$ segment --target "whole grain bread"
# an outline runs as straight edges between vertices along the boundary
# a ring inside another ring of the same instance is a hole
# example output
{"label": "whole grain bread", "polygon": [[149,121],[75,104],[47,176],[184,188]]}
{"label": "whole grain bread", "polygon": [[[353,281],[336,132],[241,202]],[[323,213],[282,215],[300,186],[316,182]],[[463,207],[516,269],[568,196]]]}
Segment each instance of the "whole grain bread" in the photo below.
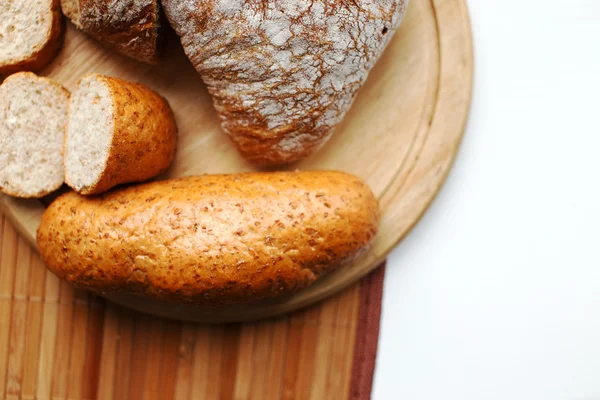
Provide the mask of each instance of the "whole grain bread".
{"label": "whole grain bread", "polygon": [[63,152],[63,145],[69,97],[69,92],[59,84],[47,78],[38,77],[32,72],[21,72],[12,75],[6,79],[0,87],[0,191],[11,196],[30,198],[39,198],[59,188],[64,183]]}
{"label": "whole grain bread", "polygon": [[65,142],[65,157],[66,183],[81,194],[99,194],[119,184],[144,181],[154,177],[165,171],[173,160],[175,154],[177,138],[177,129],[173,114],[167,101],[158,94],[143,85],[96,74],[90,74],[81,78],[71,98]]}
{"label": "whole grain bread", "polygon": [[285,1],[263,0],[242,1],[226,0],[161,0],[166,16],[179,36],[186,53],[207,85],[221,118],[223,127],[243,155],[253,163],[268,165],[290,163],[305,157],[321,147],[331,135],[334,127],[342,120],[371,69],[378,59],[404,16],[407,0],[307,0]]}
{"label": "whole grain bread", "polygon": [[54,58],[62,43],[63,24],[59,0],[1,0],[0,5],[0,75],[7,76],[18,71],[37,71],[43,68]]}
{"label": "whole grain bread", "polygon": [[147,296],[161,300],[202,304],[222,304],[245,303],[289,294],[306,287],[324,274],[353,260],[368,248],[378,228],[378,203],[371,191],[360,179],[345,172],[297,172],[256,173],[192,177],[148,183],[110,192],[101,196],[85,197],[72,192],[59,197],[44,213],[37,235],[38,249],[47,266],[58,276],[78,287],[102,293],[122,292]]}
{"label": "whole grain bread", "polygon": [[77,27],[108,47],[124,55],[146,63],[156,63],[160,54],[162,41],[161,28],[161,12],[159,0],[61,0],[64,13],[73,23]]}

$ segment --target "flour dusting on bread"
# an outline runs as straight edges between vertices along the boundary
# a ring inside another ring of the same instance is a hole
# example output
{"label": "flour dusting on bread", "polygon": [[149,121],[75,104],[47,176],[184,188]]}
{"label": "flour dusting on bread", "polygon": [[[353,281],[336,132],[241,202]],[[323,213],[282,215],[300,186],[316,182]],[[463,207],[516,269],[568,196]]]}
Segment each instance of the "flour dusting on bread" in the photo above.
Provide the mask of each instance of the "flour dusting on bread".
{"label": "flour dusting on bread", "polygon": [[[187,54],[208,86],[221,117],[224,129],[229,133],[242,152],[251,160],[260,163],[283,163],[297,160],[319,147],[348,110],[357,92],[403,17],[406,7],[406,0],[366,0],[359,2],[347,0],[242,1],[238,0],[162,0],[168,17],[180,37]],[[289,146],[293,142],[299,142],[299,146]]]}

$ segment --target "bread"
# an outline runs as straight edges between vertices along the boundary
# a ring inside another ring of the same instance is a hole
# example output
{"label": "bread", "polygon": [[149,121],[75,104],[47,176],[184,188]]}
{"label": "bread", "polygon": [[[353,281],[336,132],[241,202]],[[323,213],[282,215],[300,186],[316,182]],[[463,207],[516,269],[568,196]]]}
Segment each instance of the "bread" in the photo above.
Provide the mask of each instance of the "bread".
{"label": "bread", "polygon": [[322,0],[272,1],[264,0],[240,1],[228,0],[161,0],[166,16],[179,36],[186,53],[207,85],[221,118],[223,127],[243,155],[251,162],[263,165],[273,165],[289,163],[302,159],[321,147],[331,135],[333,129],[342,119],[350,107],[359,89],[400,23],[405,11],[407,0],[364,0],[360,1]]}
{"label": "bread", "polygon": [[69,97],[69,92],[60,85],[49,79],[38,77],[30,72],[20,72],[12,75],[6,79],[0,87],[0,191],[11,196],[27,198],[39,198],[59,188],[64,183],[63,152],[63,143]]}
{"label": "bread", "polygon": [[357,178],[343,172],[283,172],[191,177],[149,183],[111,192],[97,197],[83,197],[71,192],[60,197],[45,211],[37,235],[38,250],[49,269],[77,287],[103,293],[127,293],[149,296],[155,299],[200,304],[226,304],[243,303],[290,294],[309,285],[325,273],[353,260],[367,249],[378,228],[378,203],[369,188]]}
{"label": "bread", "polygon": [[7,76],[18,71],[37,71],[46,66],[53,58],[61,46],[63,26],[60,10],[59,0],[1,0],[0,5],[0,75]]}
{"label": "bread", "polygon": [[91,73],[80,80],[71,98],[65,144],[65,159],[66,183],[75,190],[83,194],[98,194],[120,184],[144,181],[154,177],[166,170],[174,158],[177,138],[177,130],[173,114],[166,100],[155,92],[142,85]]}
{"label": "bread", "polygon": [[156,63],[159,56],[161,45],[161,14],[159,0],[61,0],[64,13],[74,24],[78,28],[85,32],[100,42],[120,53],[137,60],[148,63]]}

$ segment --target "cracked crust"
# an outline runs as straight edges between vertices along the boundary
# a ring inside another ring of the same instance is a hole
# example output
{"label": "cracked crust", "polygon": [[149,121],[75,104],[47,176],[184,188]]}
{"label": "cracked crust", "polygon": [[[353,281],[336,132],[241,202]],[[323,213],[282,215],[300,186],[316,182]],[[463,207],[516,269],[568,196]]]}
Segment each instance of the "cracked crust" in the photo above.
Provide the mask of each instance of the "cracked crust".
{"label": "cracked crust", "polygon": [[78,287],[104,293],[123,292],[149,296],[157,299],[202,304],[224,304],[243,303],[290,294],[311,284],[321,275],[354,259],[366,249],[376,233],[378,225],[378,203],[369,188],[359,179],[345,172],[297,172],[259,173],[190,177],[141,185],[95,197],[83,197],[71,192],[60,197],[46,210],[37,233],[38,248],[43,259],[54,273]]}
{"label": "cracked crust", "polygon": [[161,48],[160,21],[160,7],[159,0],[62,0],[62,7],[66,16],[79,28],[100,42],[122,54],[140,61],[153,64],[157,62]]}
{"label": "cracked crust", "polygon": [[252,0],[162,0],[164,10],[171,24],[179,35],[186,53],[209,88],[222,121],[222,126],[245,157],[256,164],[271,165],[290,163],[306,157],[324,144],[350,107],[359,89],[403,18],[408,0],[306,0],[284,1]]}
{"label": "cracked crust", "polygon": [[[4,7],[0,7],[0,19],[4,19],[8,21],[19,16],[26,18],[31,18],[37,21],[28,21],[27,26],[21,28],[26,29],[45,29],[44,39],[29,49],[28,54],[24,57],[12,57],[8,58],[3,54],[3,40],[11,40],[10,34],[4,36],[5,32],[0,31],[0,75],[7,76],[14,73],[24,71],[30,71],[37,72],[47,66],[54,58],[62,46],[63,42],[64,24],[62,15],[60,9],[60,0],[46,0],[42,2],[47,4],[47,9],[37,9],[29,15],[10,15],[16,11],[11,8],[11,3],[5,4]],[[44,21],[45,25],[41,27],[36,25],[39,20]]]}

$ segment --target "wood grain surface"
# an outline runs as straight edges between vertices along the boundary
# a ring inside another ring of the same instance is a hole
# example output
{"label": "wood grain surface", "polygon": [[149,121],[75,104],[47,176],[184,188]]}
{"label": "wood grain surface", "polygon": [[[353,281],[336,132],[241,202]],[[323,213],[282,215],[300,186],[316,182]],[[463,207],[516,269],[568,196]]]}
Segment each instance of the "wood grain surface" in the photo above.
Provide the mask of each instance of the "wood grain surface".
{"label": "wood grain surface", "polygon": [[[249,319],[292,311],[328,297],[326,301],[281,317],[260,322],[211,325],[172,321],[141,314],[85,292],[76,291],[47,271],[30,245],[43,209],[40,202],[2,198],[2,209],[9,219],[0,218],[0,399],[344,399],[363,400],[369,398],[377,343],[383,272],[379,269],[358,284],[357,280],[375,268],[393,246],[411,229],[434,197],[447,174],[457,150],[468,112],[472,79],[472,61],[470,29],[464,0],[412,0],[405,22],[330,145],[298,168],[336,168],[356,173],[366,179],[380,197],[384,217],[382,231],[372,252],[357,264],[336,273],[299,296],[258,309],[226,310],[208,320]],[[81,71],[97,71],[146,82],[163,93],[174,103],[182,132],[181,157],[169,174],[249,170],[221,132],[203,85],[174,42],[165,65],[151,69],[105,51],[69,26],[65,47],[57,60],[45,72],[72,88]],[[183,309],[179,315],[166,310],[168,317],[189,317]],[[202,135],[187,134],[193,130],[202,129]],[[190,318],[207,319],[207,315],[194,315]]]}
{"label": "wood grain surface", "polygon": [[[183,305],[177,306],[125,295],[108,295],[109,299],[137,310],[160,316],[200,322],[232,322],[258,319],[282,314],[305,307],[340,291],[374,269],[414,225],[426,209],[443,183],[458,149],[469,110],[472,81],[472,47],[467,10],[463,0],[412,0],[404,22],[370,76],[347,117],[338,128],[333,138],[323,149],[306,160],[289,167],[303,169],[339,169],[362,177],[379,197],[382,216],[380,231],[371,250],[353,264],[335,271],[307,289],[287,298],[257,304],[214,309]],[[245,171],[254,168],[242,159],[221,129],[209,96],[199,77],[183,53],[175,35],[171,32],[167,57],[158,67],[144,66],[105,50],[69,25],[63,51],[45,73],[72,89],[80,76],[88,72],[96,72],[142,82],[157,90],[169,100],[174,110],[179,128],[180,141],[176,161],[166,176]],[[0,205],[26,239],[33,244],[43,207],[43,202],[18,200],[1,197]]]}
{"label": "wood grain surface", "polygon": [[255,323],[216,325],[204,325],[165,320],[132,311],[85,292],[75,291],[46,270],[25,239],[19,236],[9,221],[2,217],[0,226],[0,399],[331,399],[367,399],[370,390],[377,340],[383,274],[381,269],[369,278],[320,304],[284,317]]}

